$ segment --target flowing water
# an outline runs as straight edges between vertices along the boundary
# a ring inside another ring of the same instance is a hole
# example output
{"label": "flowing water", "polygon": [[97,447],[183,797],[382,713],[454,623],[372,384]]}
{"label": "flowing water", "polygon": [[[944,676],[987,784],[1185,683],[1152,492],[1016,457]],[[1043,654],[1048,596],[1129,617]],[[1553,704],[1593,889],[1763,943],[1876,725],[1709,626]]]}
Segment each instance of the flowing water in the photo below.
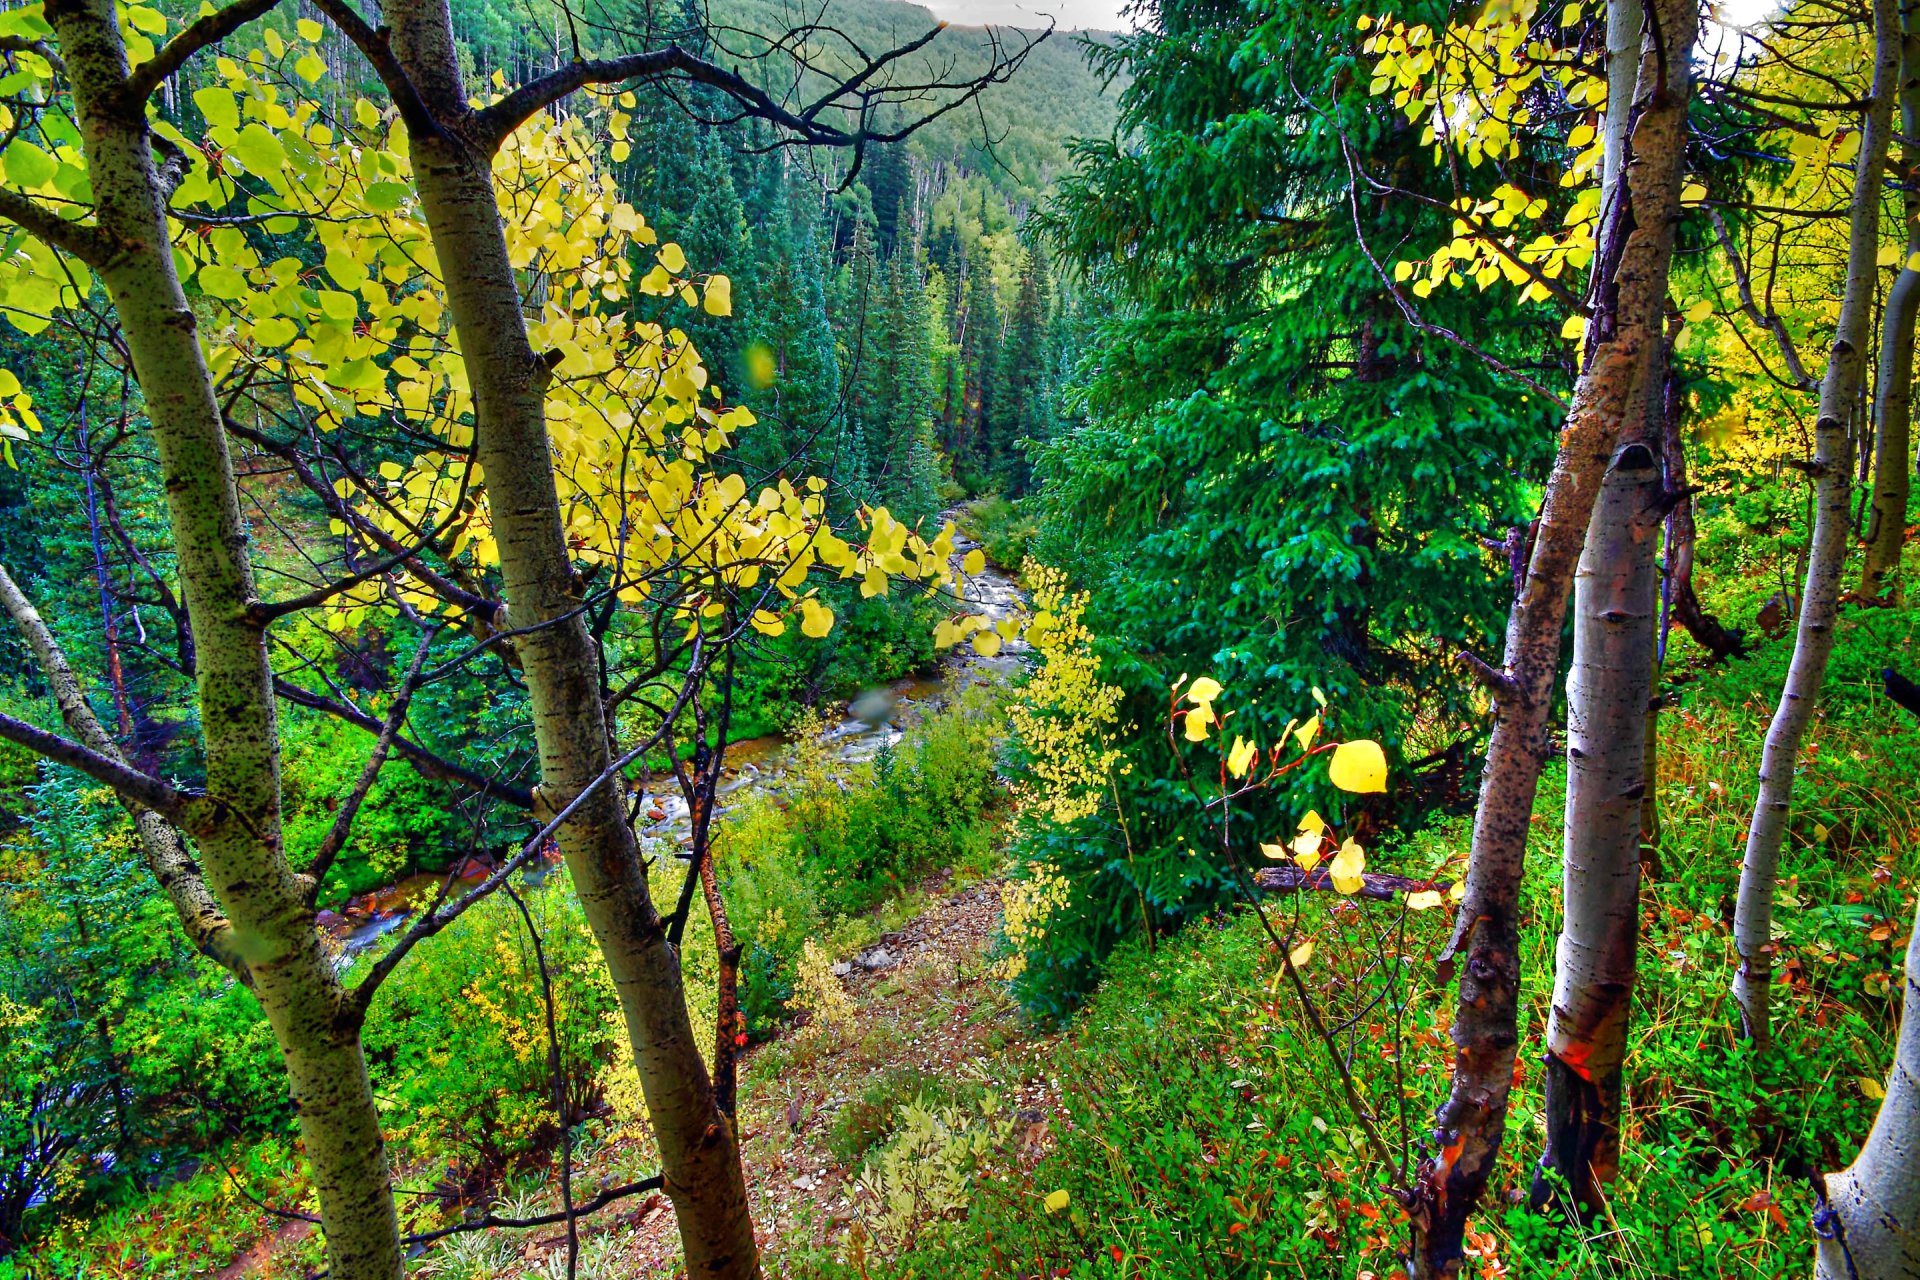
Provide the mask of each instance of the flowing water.
{"label": "flowing water", "polygon": [[[1024,641],[1014,640],[992,658],[983,658],[963,644],[942,658],[938,672],[908,677],[865,691],[839,707],[840,720],[824,735],[832,760],[846,765],[864,763],[902,739],[905,729],[942,704],[949,693],[976,684],[999,683],[1010,679],[1026,662]],[[432,902],[447,883],[448,872],[415,875],[348,901],[344,913],[321,912],[322,925],[342,944],[344,957],[355,956],[404,923],[421,906]],[[730,743],[718,791],[722,815],[730,798],[775,784],[785,773],[789,744],[783,736],[773,735]],[[660,779],[641,798],[641,839],[650,851],[664,855],[679,849],[690,833],[687,805],[671,779]],[[983,573],[966,580],[966,607],[996,622],[1023,609],[1025,600],[1012,577],[990,563]],[[471,858],[454,870],[453,895],[480,882],[495,869],[491,859]],[[553,863],[538,861],[521,872],[526,883],[537,884],[553,871]],[[955,562],[977,544],[963,536],[956,536]]]}

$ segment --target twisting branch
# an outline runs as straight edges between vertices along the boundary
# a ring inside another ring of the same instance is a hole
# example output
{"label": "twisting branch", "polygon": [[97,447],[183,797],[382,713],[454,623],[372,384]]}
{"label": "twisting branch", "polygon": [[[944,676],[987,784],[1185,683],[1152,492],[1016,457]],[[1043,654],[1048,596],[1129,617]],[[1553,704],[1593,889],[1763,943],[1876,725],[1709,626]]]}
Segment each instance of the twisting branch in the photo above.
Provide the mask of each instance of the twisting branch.
{"label": "twisting branch", "polygon": [[[176,831],[157,811],[129,804],[149,870],[173,904],[194,946],[245,982],[251,982],[247,964],[235,948],[231,925]],[[65,654],[39,612],[0,565],[0,602],[25,638],[53,692],[64,721],[83,743],[102,758],[124,761],[117,746],[99,722]]]}
{"label": "twisting branch", "polygon": [[183,67],[193,55],[220,41],[277,6],[281,0],[237,0],[226,7],[204,15],[180,31],[156,52],[153,58],[133,69],[122,87],[122,110],[131,113],[144,112],[146,101],[165,80]]}
{"label": "twisting branch", "polygon": [[[466,132],[473,144],[489,154],[535,113],[587,85],[673,79],[716,89],[728,96],[744,115],[787,129],[798,141],[812,145],[862,147],[866,144],[899,141],[927,123],[975,99],[987,86],[1004,82],[1051,31],[1051,26],[979,75],[963,81],[934,80],[911,86],[892,86],[895,93],[955,90],[957,96],[895,129],[873,129],[869,120],[872,97],[890,92],[868,86],[872,77],[892,62],[925,47],[945,28],[943,23],[921,37],[874,59],[805,106],[788,107],[738,71],[720,66],[673,43],[658,50],[611,59],[575,61],[525,85],[474,114]],[[828,122],[827,114],[837,108],[856,112],[857,123],[848,129]]]}
{"label": "twisting branch", "polygon": [[1818,383],[1809,373],[1802,362],[1796,346],[1782,319],[1769,304],[1764,310],[1756,301],[1746,264],[1732,238],[1721,211],[1711,207],[1708,212],[1718,240],[1724,252],[1734,279],[1744,314],[1772,336],[1790,372],[1790,383],[1795,389],[1810,392],[1818,388]]}
{"label": "twisting branch", "polygon": [[13,223],[52,246],[77,258],[91,268],[97,269],[109,258],[110,244],[97,226],[66,219],[21,193],[6,187],[0,187],[0,221]]}
{"label": "twisting branch", "polygon": [[391,707],[355,785],[341,805],[335,819],[305,874],[310,881],[306,895],[311,906],[326,875],[350,835],[355,818],[392,747],[400,725],[404,722],[412,697],[417,688],[429,649],[438,632],[436,628],[429,628],[422,637],[407,673],[397,690]]}
{"label": "twisting branch", "polygon": [[[410,1245],[423,1245],[458,1234],[494,1228],[523,1229],[556,1224],[567,1220],[568,1214],[561,1212],[519,1218],[499,1217],[488,1214],[476,1220],[403,1237],[403,1243]],[[661,1190],[665,1181],[660,1174],[648,1178],[607,1189],[573,1209],[571,1217],[577,1221],[616,1201],[641,1193]]]}

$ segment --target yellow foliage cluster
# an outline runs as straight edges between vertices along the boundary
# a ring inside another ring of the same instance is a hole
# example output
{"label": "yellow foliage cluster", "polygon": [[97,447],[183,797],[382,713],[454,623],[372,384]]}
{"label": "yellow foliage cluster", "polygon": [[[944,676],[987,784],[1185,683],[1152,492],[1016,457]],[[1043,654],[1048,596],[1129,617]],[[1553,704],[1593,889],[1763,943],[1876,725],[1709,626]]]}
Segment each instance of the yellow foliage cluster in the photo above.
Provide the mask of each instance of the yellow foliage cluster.
{"label": "yellow foliage cluster", "polygon": [[1002,929],[1011,953],[999,962],[996,973],[1002,980],[1011,980],[1025,971],[1027,951],[1045,936],[1047,923],[1052,915],[1066,906],[1071,895],[1068,880],[1055,868],[1043,862],[1031,865],[1028,878],[1003,881],[999,887],[1002,909]]}
{"label": "yellow foliage cluster", "polygon": [[[406,132],[393,108],[362,98],[326,103],[307,89],[325,70],[320,23],[301,18],[291,36],[268,28],[261,49],[214,60],[215,81],[193,92],[207,136],[191,140],[155,112],[153,131],[180,155],[170,226],[178,269],[209,316],[199,328],[210,370],[242,418],[328,432],[357,417],[401,427],[416,446],[411,459],[381,463],[377,477],[342,476],[335,489],[366,525],[480,571],[498,563],[483,469],[473,456],[473,372],[448,314],[441,267],[414,181]],[[531,344],[548,360],[544,405],[570,547],[581,564],[610,570],[610,589],[631,605],[664,599],[691,628],[740,601],[761,634],[779,635],[794,616],[807,636],[825,636],[835,617],[805,584],[816,566],[860,582],[863,595],[885,594],[893,577],[942,586],[953,581],[951,527],[927,539],[882,508],[860,513],[864,543],[845,541],[826,521],[823,480],[786,480],[753,494],[720,456],[755,415],[728,403],[670,309],[676,304],[714,316],[732,313],[731,281],[699,273],[620,196],[602,156],[627,154],[629,114],[607,102],[561,119],[539,112],[498,149],[493,170],[510,260],[519,273]],[[15,327],[37,333],[59,309],[82,306],[93,284],[84,265],[31,236],[15,236],[0,259],[0,308]],[[82,210],[90,195],[79,143],[13,130],[14,110],[0,103],[0,169],[18,189],[54,207]],[[422,612],[444,607],[429,587],[399,570],[336,597],[330,621],[348,628],[395,596]],[[11,373],[0,372],[0,444],[38,426]],[[156,9],[123,9],[136,65],[170,25]],[[29,96],[61,92],[53,64],[33,53],[20,55]],[[36,4],[0,18],[0,33],[38,39],[48,30]],[[319,267],[283,251],[292,236],[308,240]],[[369,540],[361,523],[334,521],[334,534]],[[981,619],[962,619],[948,626],[980,630]]]}
{"label": "yellow foliage cluster", "polygon": [[794,1001],[812,1016],[807,1032],[816,1035],[841,1030],[851,1025],[854,1019],[854,1006],[839,978],[832,972],[833,962],[832,955],[810,938],[804,944],[796,972]]}
{"label": "yellow foliage cluster", "polygon": [[1064,572],[1028,561],[1025,571],[1034,611],[1027,627],[1027,639],[1038,657],[1035,671],[1008,712],[1010,728],[1030,759],[1026,775],[1014,784],[1014,796],[1022,806],[1045,814],[1054,823],[1069,824],[1098,811],[1108,776],[1121,754],[1114,742],[1122,690],[1101,680],[1090,632],[1082,620],[1088,596],[1068,591]]}
{"label": "yellow foliage cluster", "polygon": [[[1577,188],[1592,183],[1604,153],[1599,128],[1608,86],[1574,55],[1538,34],[1539,0],[1494,0],[1471,19],[1441,28],[1362,16],[1363,51],[1375,58],[1370,89],[1377,96],[1392,91],[1394,104],[1412,122],[1426,118],[1421,141],[1431,145],[1436,165],[1452,150],[1472,167],[1517,158],[1532,113],[1527,103],[1546,88],[1583,114],[1564,139],[1572,158],[1559,179],[1562,187]],[[1402,282],[1420,272],[1412,291],[1422,298],[1444,284],[1459,288],[1470,280],[1482,291],[1501,278],[1523,290],[1523,301],[1550,298],[1549,285],[1569,268],[1585,269],[1594,254],[1599,198],[1597,187],[1581,191],[1557,230],[1541,230],[1523,238],[1522,229],[1547,214],[1548,201],[1508,181],[1483,200],[1464,196],[1455,201],[1451,239],[1425,258],[1396,263],[1394,278]],[[1558,25],[1569,28],[1581,21],[1581,5],[1566,5]]]}

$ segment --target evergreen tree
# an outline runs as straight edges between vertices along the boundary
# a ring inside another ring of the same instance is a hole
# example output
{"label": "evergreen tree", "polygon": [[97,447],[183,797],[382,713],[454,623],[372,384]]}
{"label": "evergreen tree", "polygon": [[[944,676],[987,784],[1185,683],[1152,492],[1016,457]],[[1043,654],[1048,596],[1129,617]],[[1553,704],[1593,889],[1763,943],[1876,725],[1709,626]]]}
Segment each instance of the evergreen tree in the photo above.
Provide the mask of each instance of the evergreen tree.
{"label": "evergreen tree", "polygon": [[1030,486],[1029,442],[1038,445],[1049,436],[1052,361],[1049,343],[1051,332],[1047,270],[1036,253],[1027,254],[1018,293],[1001,350],[992,394],[993,418],[985,424],[987,466],[1007,497],[1021,497]]}
{"label": "evergreen tree", "polygon": [[[1448,221],[1413,201],[1348,200],[1350,147],[1401,182],[1428,181],[1446,201],[1445,175],[1420,156],[1419,129],[1379,107],[1346,52],[1364,4],[1271,10],[1256,17],[1234,0],[1159,0],[1154,19],[1105,54],[1109,71],[1130,74],[1119,141],[1087,145],[1049,223],[1057,248],[1112,298],[1096,327],[1099,358],[1081,376],[1093,422],[1049,443],[1036,463],[1045,491],[1045,554],[1091,590],[1088,617],[1137,723],[1163,715],[1167,687],[1185,671],[1263,690],[1244,732],[1271,742],[1290,718],[1313,714],[1312,686],[1338,697],[1342,735],[1402,743],[1417,707],[1429,728],[1465,738],[1475,721],[1445,656],[1491,645],[1511,594],[1511,576],[1480,544],[1531,517],[1530,488],[1553,441],[1554,406],[1409,323],[1355,237],[1356,222],[1369,248],[1445,241]],[[1081,879],[1084,928],[1055,917],[1056,950],[1021,979],[1026,997],[1043,1008],[1082,989],[1142,898],[1161,918],[1174,921],[1230,892],[1227,871],[1195,856],[1192,807],[1169,780],[1180,775],[1161,738],[1143,734],[1121,786],[1133,843],[1131,854],[1092,827],[1047,835],[1034,850]],[[1520,362],[1537,361],[1552,339],[1547,319],[1497,295],[1447,290],[1421,302],[1425,318]],[[1333,813],[1343,802],[1304,783],[1249,816],[1246,830],[1269,830],[1312,805]],[[1301,109],[1300,86],[1317,86],[1312,110]]]}

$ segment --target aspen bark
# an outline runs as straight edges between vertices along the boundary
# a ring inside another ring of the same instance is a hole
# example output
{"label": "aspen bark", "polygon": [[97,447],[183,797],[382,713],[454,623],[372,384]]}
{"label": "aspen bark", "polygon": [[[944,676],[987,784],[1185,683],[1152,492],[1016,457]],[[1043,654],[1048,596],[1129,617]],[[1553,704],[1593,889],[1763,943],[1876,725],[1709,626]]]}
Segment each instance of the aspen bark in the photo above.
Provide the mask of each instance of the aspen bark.
{"label": "aspen bark", "polygon": [[331,1274],[337,1280],[393,1280],[401,1274],[402,1257],[383,1140],[353,1019],[342,1016],[342,995],[282,846],[279,754],[274,699],[263,633],[248,617],[255,596],[237,490],[221,417],[190,309],[177,277],[166,225],[166,185],[156,165],[143,102],[126,100],[127,61],[112,0],[54,0],[45,7],[70,78],[100,228],[112,249],[97,269],[120,321],[158,449],[183,595],[197,643],[196,688],[206,755],[206,800],[193,830],[207,884],[231,923],[232,939],[282,1051],[319,1202]]}
{"label": "aspen bark", "polygon": [[1875,395],[1875,449],[1872,493],[1859,595],[1871,599],[1890,588],[1896,601],[1904,589],[1898,575],[1915,464],[1911,427],[1912,386],[1916,313],[1920,311],[1920,272],[1913,263],[1920,250],[1920,5],[1909,0],[1901,9],[1901,55],[1899,101],[1901,123],[1900,180],[1905,241],[1902,266],[1886,297]]}
{"label": "aspen bark", "polygon": [[1916,921],[1905,959],[1902,1023],[1894,1060],[1875,1122],[1855,1161],[1843,1171],[1826,1177],[1820,1190],[1823,1203],[1813,1219],[1817,1243],[1815,1280],[1907,1280],[1920,1274],[1920,984],[1920,921]]}
{"label": "aspen bark", "polygon": [[[531,346],[485,149],[462,130],[471,122],[446,0],[395,0],[383,7],[395,57],[440,128],[408,130],[414,173],[474,396],[476,453],[484,471],[508,610],[532,706],[541,780],[537,795],[545,812],[557,812],[603,776],[613,762],[593,639],[587,629],[558,499],[543,403],[549,368]],[[556,836],[616,986],[691,1277],[701,1280],[758,1276],[758,1256],[734,1121],[719,1107],[685,1003],[680,962],[649,892],[646,868],[618,787],[600,786]]]}
{"label": "aspen bark", "polygon": [[1644,405],[1647,371],[1659,348],[1682,174],[1685,128],[1698,16],[1693,0],[1652,0],[1657,21],[1644,24],[1636,91],[1630,102],[1610,100],[1609,113],[1630,109],[1632,123],[1620,184],[1626,197],[1604,202],[1588,351],[1541,507],[1536,542],[1507,629],[1503,669],[1492,681],[1496,715],[1476,818],[1464,895],[1443,960],[1450,968],[1465,951],[1451,1035],[1456,1051],[1451,1093],[1438,1112],[1430,1153],[1421,1165],[1410,1208],[1414,1239],[1409,1271],[1418,1280],[1459,1274],[1467,1221],[1491,1178],[1503,1139],[1518,1040],[1518,902],[1528,828],[1547,747],[1547,730],[1569,589],[1601,483],[1624,423]]}
{"label": "aspen bark", "polygon": [[1739,882],[1734,928],[1738,965],[1732,986],[1744,1036],[1763,1046],[1769,1039],[1772,910],[1779,855],[1786,836],[1796,764],[1831,655],[1849,537],[1851,485],[1850,424],[1862,384],[1866,346],[1876,280],[1882,180],[1886,166],[1895,85],[1901,61],[1899,0],[1874,0],[1876,50],[1871,99],[1866,115],[1851,201],[1846,278],[1836,331],[1820,392],[1812,468],[1815,509],[1793,657],[1765,742],[1756,801]]}
{"label": "aspen bark", "polygon": [[1574,658],[1568,681],[1568,757],[1564,831],[1563,916],[1547,1035],[1545,1100],[1546,1144],[1532,1195],[1537,1206],[1555,1198],[1550,1174],[1564,1181],[1573,1204],[1581,1214],[1601,1208],[1598,1186],[1617,1174],[1623,1063],[1636,968],[1643,800],[1648,790],[1644,763],[1656,633],[1654,545],[1660,523],[1661,474],[1653,451],[1644,440],[1632,440],[1619,448],[1603,482],[1574,581]]}

